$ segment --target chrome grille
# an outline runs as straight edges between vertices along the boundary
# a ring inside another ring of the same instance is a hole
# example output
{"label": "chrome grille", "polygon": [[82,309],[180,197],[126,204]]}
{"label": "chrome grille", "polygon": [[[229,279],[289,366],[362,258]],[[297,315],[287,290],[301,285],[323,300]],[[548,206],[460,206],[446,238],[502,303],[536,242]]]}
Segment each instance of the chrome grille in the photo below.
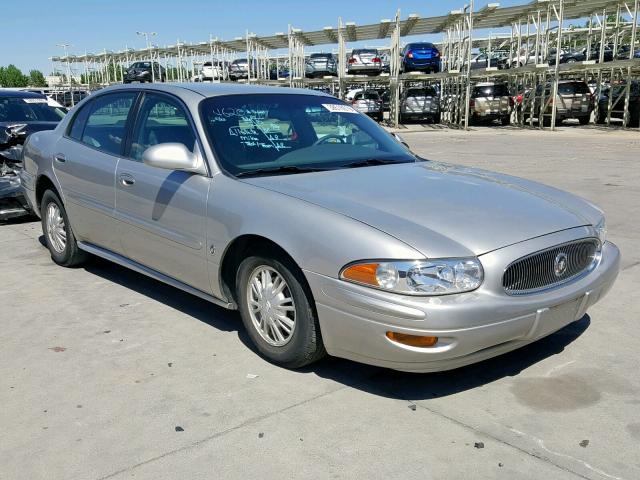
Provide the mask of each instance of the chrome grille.
{"label": "chrome grille", "polygon": [[600,243],[595,239],[586,239],[560,245],[537,252],[517,260],[507,267],[503,276],[503,287],[508,294],[517,295],[531,293],[559,285],[574,279],[591,270],[597,261]]}

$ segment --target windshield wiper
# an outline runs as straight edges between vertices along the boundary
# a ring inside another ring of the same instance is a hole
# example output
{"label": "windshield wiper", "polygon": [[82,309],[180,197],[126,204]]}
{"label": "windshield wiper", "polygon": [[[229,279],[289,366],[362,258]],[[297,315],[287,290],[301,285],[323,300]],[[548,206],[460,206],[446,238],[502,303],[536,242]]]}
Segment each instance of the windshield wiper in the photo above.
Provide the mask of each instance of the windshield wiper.
{"label": "windshield wiper", "polygon": [[363,167],[384,165],[393,164],[414,163],[414,161],[403,161],[386,159],[373,158],[369,159],[347,163],[341,166],[341,168],[356,168]]}
{"label": "windshield wiper", "polygon": [[242,177],[247,177],[268,175],[279,174],[293,174],[315,172],[326,171],[326,169],[318,168],[309,168],[293,166],[280,166],[282,167],[264,168],[258,169],[245,171],[238,173],[235,176],[239,178]]}

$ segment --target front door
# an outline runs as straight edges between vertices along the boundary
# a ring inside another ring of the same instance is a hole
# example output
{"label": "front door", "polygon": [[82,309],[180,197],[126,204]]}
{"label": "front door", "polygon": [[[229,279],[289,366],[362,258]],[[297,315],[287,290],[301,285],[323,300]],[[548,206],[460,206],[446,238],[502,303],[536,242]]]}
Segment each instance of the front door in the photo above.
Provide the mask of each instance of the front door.
{"label": "front door", "polygon": [[127,156],[119,161],[116,173],[116,210],[123,248],[126,256],[137,262],[210,294],[210,286],[206,263],[206,249],[205,226],[206,200],[210,183],[210,177],[181,171],[173,171],[150,166],[142,162],[143,152],[152,145],[164,143],[182,143],[192,152],[199,151],[193,127],[184,107],[177,99],[168,95],[156,93],[145,93],[132,134]]}

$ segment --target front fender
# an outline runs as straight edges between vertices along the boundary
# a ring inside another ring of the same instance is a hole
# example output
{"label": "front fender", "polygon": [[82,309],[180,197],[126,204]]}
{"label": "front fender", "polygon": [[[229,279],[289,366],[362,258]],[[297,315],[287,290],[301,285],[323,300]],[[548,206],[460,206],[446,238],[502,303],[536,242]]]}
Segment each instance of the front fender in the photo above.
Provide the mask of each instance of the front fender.
{"label": "front fender", "polygon": [[394,259],[403,260],[424,258],[421,253],[399,240],[364,223],[302,200],[236,180],[220,174],[214,177],[208,198],[206,231],[209,250],[208,261],[214,295],[223,297],[219,272],[225,252],[233,240],[244,235],[258,235],[269,239],[284,249],[303,270],[335,278],[343,266],[354,261],[366,259]]}

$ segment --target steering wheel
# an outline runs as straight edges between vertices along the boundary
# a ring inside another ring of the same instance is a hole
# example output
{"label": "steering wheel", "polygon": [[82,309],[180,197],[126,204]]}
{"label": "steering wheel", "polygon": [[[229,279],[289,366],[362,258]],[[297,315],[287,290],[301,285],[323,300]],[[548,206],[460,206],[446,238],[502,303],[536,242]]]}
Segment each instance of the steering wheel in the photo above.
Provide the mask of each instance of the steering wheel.
{"label": "steering wheel", "polygon": [[[325,143],[342,143],[342,144],[346,143],[346,141],[345,137],[337,134],[329,134],[319,139],[313,144],[314,146],[319,145],[321,145]],[[339,140],[339,142],[329,142],[327,141],[332,139],[337,140]]]}

